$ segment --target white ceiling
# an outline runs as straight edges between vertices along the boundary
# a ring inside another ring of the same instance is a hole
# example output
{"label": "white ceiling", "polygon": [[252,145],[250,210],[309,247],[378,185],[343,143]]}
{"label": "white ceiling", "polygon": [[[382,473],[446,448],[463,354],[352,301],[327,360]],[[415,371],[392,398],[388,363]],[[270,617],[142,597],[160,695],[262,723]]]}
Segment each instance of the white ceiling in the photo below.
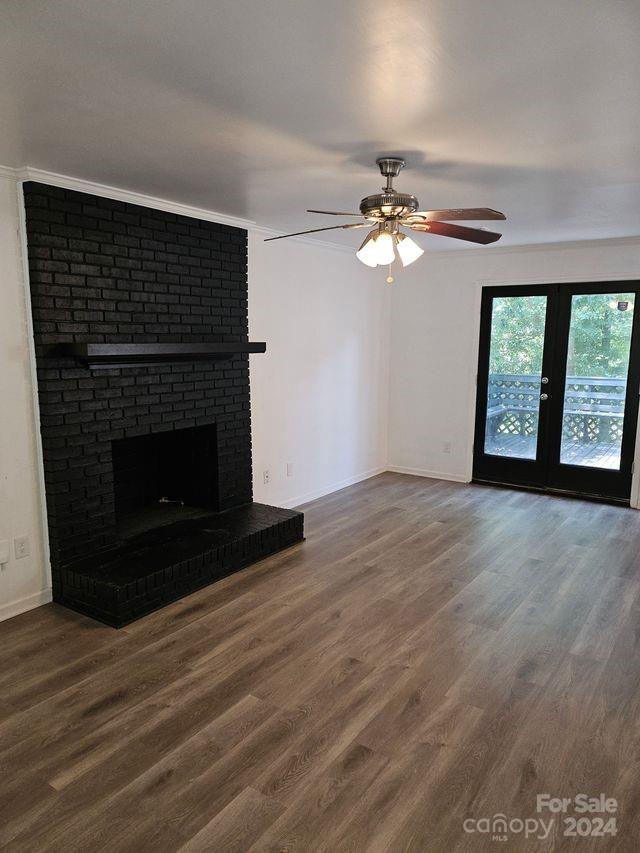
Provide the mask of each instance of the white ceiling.
{"label": "white ceiling", "polygon": [[[631,0],[304,0],[4,0],[0,5],[0,164],[17,167],[28,165],[224,212],[282,230],[298,230],[342,221],[304,213],[307,206],[355,211],[360,197],[378,191],[382,182],[373,161],[381,153],[405,154],[409,168],[399,176],[397,188],[417,194],[422,207],[491,206],[507,213],[502,245],[640,235],[640,2]],[[461,248],[461,243],[426,235],[417,239],[433,248]],[[358,244],[360,235],[329,232],[321,238]]]}

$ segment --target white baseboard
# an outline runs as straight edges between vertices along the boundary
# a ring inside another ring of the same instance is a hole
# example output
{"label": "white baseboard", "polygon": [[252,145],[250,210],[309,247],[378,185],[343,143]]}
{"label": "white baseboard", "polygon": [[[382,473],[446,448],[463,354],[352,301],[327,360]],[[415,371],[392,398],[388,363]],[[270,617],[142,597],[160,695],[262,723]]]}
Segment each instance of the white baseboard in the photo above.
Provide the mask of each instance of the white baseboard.
{"label": "white baseboard", "polygon": [[378,475],[389,469],[385,466],[381,466],[332,484],[328,485],[317,490],[305,493],[284,501],[277,501],[278,505],[284,508],[293,508],[340,490]]}
{"label": "white baseboard", "polygon": [[52,600],[52,592],[51,588],[47,588],[31,595],[13,602],[6,604],[0,605],[0,622],[27,611],[51,602]]}
{"label": "white baseboard", "polygon": [[469,478],[462,475],[398,466],[387,465],[372,469],[357,475],[332,484],[317,490],[308,492],[287,500],[276,501],[277,505],[286,508],[292,508],[302,505],[378,475],[387,471],[455,482],[466,483],[470,482]]}
{"label": "white baseboard", "polygon": [[468,476],[458,474],[421,469],[408,467],[389,465],[387,469],[392,472],[406,474],[423,477],[450,481],[454,482],[467,483],[471,481]]}

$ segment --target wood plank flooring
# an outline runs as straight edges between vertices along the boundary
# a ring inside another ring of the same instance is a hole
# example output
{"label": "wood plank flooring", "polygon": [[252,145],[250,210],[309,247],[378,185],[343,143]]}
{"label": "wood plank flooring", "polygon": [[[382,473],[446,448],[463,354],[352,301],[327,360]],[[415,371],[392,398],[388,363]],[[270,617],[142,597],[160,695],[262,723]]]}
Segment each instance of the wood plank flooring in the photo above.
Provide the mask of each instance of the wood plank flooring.
{"label": "wood plank flooring", "polygon": [[[0,845],[14,851],[316,851],[637,850],[640,831],[640,512],[595,503],[386,473],[305,506],[307,541],[118,631],[51,604],[0,624]],[[617,836],[564,838],[562,815],[536,814],[536,794],[570,797],[603,793],[618,800]],[[500,844],[488,834],[464,832],[463,822],[498,814],[517,819],[556,817],[547,839],[526,838],[515,830]]]}

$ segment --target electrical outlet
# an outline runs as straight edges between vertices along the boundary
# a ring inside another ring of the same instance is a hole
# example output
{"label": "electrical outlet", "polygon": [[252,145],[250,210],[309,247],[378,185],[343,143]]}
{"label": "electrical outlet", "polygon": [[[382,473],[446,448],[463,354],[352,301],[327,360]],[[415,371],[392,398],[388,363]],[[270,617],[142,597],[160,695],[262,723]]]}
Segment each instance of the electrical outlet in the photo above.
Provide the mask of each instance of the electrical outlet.
{"label": "electrical outlet", "polygon": [[14,548],[16,559],[20,559],[28,556],[30,552],[30,548],[29,539],[26,535],[22,537],[16,537],[14,540]]}
{"label": "electrical outlet", "polygon": [[10,543],[8,540],[0,541],[0,569],[4,569],[9,562],[10,556]]}
{"label": "electrical outlet", "polygon": [[451,452],[451,441],[447,441],[443,443],[442,448],[442,453],[445,454],[450,454]]}
{"label": "electrical outlet", "polygon": [[293,477],[294,475],[294,466],[292,462],[287,462],[286,465],[286,476],[289,477]]}
{"label": "electrical outlet", "polygon": [[269,484],[271,480],[271,478],[270,469],[265,469],[263,472],[263,483],[265,484]]}

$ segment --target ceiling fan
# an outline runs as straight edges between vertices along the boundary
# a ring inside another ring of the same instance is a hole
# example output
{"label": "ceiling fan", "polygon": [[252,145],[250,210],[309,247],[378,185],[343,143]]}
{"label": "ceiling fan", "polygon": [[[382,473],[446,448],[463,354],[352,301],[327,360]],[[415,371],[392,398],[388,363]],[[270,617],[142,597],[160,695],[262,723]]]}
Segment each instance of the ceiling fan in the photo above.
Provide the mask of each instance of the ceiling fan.
{"label": "ceiling fan", "polygon": [[[359,260],[370,267],[391,265],[396,257],[396,249],[403,266],[408,266],[420,257],[424,250],[400,228],[434,234],[485,245],[499,240],[502,235],[482,228],[472,228],[451,223],[456,220],[506,220],[505,214],[489,208],[452,209],[419,211],[419,203],[414,195],[398,192],[393,186],[393,180],[405,166],[404,159],[397,157],[381,157],[375,161],[387,182],[380,193],[364,197],[360,203],[360,213],[312,210],[306,212],[336,216],[354,216],[364,219],[364,222],[350,223],[311,229],[265,239],[270,241],[324,231],[342,229],[347,230],[373,226],[356,253]],[[388,283],[394,281],[389,271]]]}

